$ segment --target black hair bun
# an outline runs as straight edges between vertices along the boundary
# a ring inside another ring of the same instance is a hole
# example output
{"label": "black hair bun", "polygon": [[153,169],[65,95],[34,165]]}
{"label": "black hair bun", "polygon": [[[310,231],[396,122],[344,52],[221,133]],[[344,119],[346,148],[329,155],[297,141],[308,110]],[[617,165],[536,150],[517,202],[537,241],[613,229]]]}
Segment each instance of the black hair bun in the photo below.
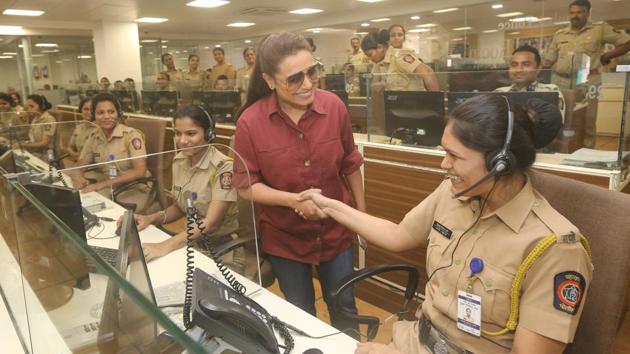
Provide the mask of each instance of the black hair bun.
{"label": "black hair bun", "polygon": [[537,98],[532,98],[527,101],[527,108],[535,113],[536,117],[536,121],[533,139],[534,143],[536,149],[542,148],[553,142],[562,126],[562,115],[557,106]]}
{"label": "black hair bun", "polygon": [[386,29],[382,29],[384,30],[380,30],[377,34],[378,42],[380,44],[385,44],[389,42],[390,35],[388,30]]}

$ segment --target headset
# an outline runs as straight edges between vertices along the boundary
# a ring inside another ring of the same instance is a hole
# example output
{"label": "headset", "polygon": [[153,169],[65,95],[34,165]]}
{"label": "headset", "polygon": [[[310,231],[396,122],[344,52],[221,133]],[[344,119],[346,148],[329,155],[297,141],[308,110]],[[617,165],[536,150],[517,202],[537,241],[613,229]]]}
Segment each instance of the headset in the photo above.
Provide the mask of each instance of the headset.
{"label": "headset", "polygon": [[106,92],[102,92],[95,95],[91,98],[91,110],[90,115],[91,121],[95,121],[96,109],[96,105],[101,102],[109,101],[113,103],[118,114],[118,119],[122,119],[124,114],[122,105],[116,96],[115,96],[110,93]]}
{"label": "headset", "polygon": [[474,184],[464,190],[454,194],[453,198],[457,198],[474,189],[491,178],[505,176],[512,172],[516,161],[515,157],[510,150],[514,126],[514,114],[511,108],[510,102],[506,96],[501,96],[505,99],[508,112],[508,124],[504,143],[501,150],[488,152],[485,156],[486,166],[488,173]]}
{"label": "headset", "polygon": [[209,143],[213,141],[216,137],[215,130],[215,123],[210,113],[201,105],[197,105],[196,107],[198,107],[204,114],[208,120],[209,122],[209,128],[205,130],[204,135],[207,143]]}

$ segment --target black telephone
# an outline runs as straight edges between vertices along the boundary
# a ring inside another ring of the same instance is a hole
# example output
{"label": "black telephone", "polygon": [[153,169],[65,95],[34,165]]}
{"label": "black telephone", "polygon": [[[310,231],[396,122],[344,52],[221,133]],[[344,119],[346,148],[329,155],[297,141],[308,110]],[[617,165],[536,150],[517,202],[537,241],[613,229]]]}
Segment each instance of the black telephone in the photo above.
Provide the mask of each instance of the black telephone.
{"label": "black telephone", "polygon": [[[192,201],[196,199],[196,192],[187,201],[187,238],[186,255],[187,259],[186,282],[186,289],[183,313],[183,324],[188,329],[195,325],[205,329],[208,335],[222,338],[227,342],[246,353],[279,354],[279,348],[273,328],[277,329],[285,341],[285,354],[290,353],[294,345],[293,339],[285,324],[274,316],[270,315],[262,306],[245,296],[246,289],[230,272],[215,254],[213,249],[209,250],[219,270],[231,287],[227,286],[217,279],[201,270],[194,267],[194,253],[192,247],[193,231],[195,224],[202,234],[204,229],[201,219]],[[190,317],[191,310],[193,310],[192,321]]]}
{"label": "black telephone", "polygon": [[245,353],[279,354],[278,344],[273,330],[271,317],[263,307],[254,301],[227,286],[217,279],[199,269],[195,269],[194,276],[194,294],[193,299],[194,309],[192,317],[192,323],[206,330],[209,335],[219,337]]}

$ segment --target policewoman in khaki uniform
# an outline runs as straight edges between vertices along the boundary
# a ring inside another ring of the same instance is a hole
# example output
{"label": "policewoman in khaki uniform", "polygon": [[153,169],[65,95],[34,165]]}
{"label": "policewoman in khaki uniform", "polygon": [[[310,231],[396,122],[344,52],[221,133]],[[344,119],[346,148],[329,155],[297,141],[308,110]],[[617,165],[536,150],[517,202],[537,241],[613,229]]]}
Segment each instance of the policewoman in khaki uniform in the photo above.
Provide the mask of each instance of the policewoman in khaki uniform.
{"label": "policewoman in khaki uniform", "polygon": [[195,54],[190,54],[188,58],[188,70],[182,73],[182,85],[178,89],[180,90],[181,104],[190,104],[192,101],[192,91],[200,91],[204,88],[205,84],[205,73],[198,70],[199,64],[199,56]]}
{"label": "policewoman in khaki uniform", "polygon": [[214,88],[219,77],[223,75],[228,78],[229,86],[231,88],[234,86],[236,77],[236,70],[232,65],[225,62],[225,52],[223,48],[218,47],[213,49],[213,55],[216,62],[212,69],[210,80],[209,87]]}
{"label": "policewoman in khaki uniform", "polygon": [[[610,25],[604,22],[593,22],[589,21],[591,5],[588,0],[574,0],[569,7],[570,25],[566,28],[558,30],[555,34],[544,56],[544,66],[552,66],[553,74],[553,82],[564,89],[574,88],[573,84],[577,75],[575,62],[579,63],[582,53],[587,55],[590,59],[590,70],[586,87],[582,87],[579,98],[580,99],[586,95],[588,106],[586,117],[584,145],[590,148],[594,147],[596,132],[596,124],[599,88],[601,84],[601,67],[610,63],[611,59],[626,54],[630,49],[630,35],[620,30],[616,30]],[[614,50],[604,53],[605,43],[616,45]]]}
{"label": "policewoman in khaki uniform", "polygon": [[54,141],[56,129],[56,119],[47,111],[53,107],[43,95],[34,94],[27,97],[25,111],[35,113],[35,118],[31,121],[28,135],[30,141],[22,143],[20,147],[28,150],[39,158],[46,159],[46,150],[54,147]]}
{"label": "policewoman in khaki uniform", "polygon": [[[146,148],[144,138],[141,132],[118,122],[122,117],[123,112],[119,101],[112,95],[108,93],[99,93],[92,98],[91,114],[94,122],[101,129],[95,129],[88,138],[81,151],[77,165],[82,166],[93,164],[103,163],[84,173],[83,169],[78,169],[72,176],[74,187],[79,189],[83,192],[97,191],[107,197],[111,197],[113,188],[149,175],[144,158],[137,158],[146,155]],[[117,198],[119,202],[136,204],[136,210],[143,210],[149,206],[148,194],[149,188],[143,184],[138,184],[121,193]],[[109,174],[113,174],[112,163],[104,163],[112,160],[115,168],[115,177]]]}
{"label": "policewoman in khaki uniform", "polygon": [[166,67],[165,73],[169,76],[169,80],[172,82],[183,80],[183,71],[175,67],[173,55],[169,53],[164,53],[161,57],[162,64]]}
{"label": "policewoman in khaki uniform", "polygon": [[82,120],[78,122],[66,146],[63,147],[63,151],[69,155],[70,160],[77,161],[83,146],[92,133],[97,127],[91,121],[91,98],[83,98],[78,107],[79,112]]}
{"label": "policewoman in khaki uniform", "polygon": [[[200,106],[183,106],[176,111],[174,118],[174,128],[177,147],[182,150],[175,156],[173,163],[173,181],[172,194],[176,202],[164,210],[148,215],[135,215],[140,230],[151,224],[158,225],[174,221],[186,214],[187,202],[195,191],[197,199],[192,203],[203,218],[206,233],[200,238],[200,231],[196,227],[193,236],[202,250],[207,250],[208,246],[215,246],[232,240],[237,237],[236,232],[238,228],[237,192],[232,187],[232,159],[223,154],[211,145],[206,145],[214,139],[214,123],[209,113]],[[186,245],[187,238],[186,229],[173,237],[160,243],[143,243],[145,257],[149,260],[165,255]],[[243,251],[241,247],[236,253],[226,255],[223,261],[236,271],[242,271],[244,266]]]}
{"label": "policewoman in khaki uniform", "polygon": [[[400,224],[367,215],[323,196],[316,189],[302,193],[302,198],[312,200],[328,215],[382,248],[396,253],[423,245],[428,246],[426,263],[429,279],[425,289],[425,299],[418,313],[419,321],[401,321],[394,324],[391,344],[359,343],[356,353],[529,353],[562,353],[567,343],[572,342],[590,284],[593,269],[588,244],[574,225],[552,208],[542,195],[533,188],[527,174],[535,159],[537,147],[546,145],[557,133],[537,128],[538,121],[544,126],[548,120],[560,120],[557,108],[537,99],[529,108],[542,113],[532,117],[520,106],[509,103],[506,97],[481,95],[470,99],[456,109],[447,121],[441,144],[447,153],[440,166],[447,171],[447,178],[434,192],[408,213]],[[513,285],[519,291],[510,296]]]}
{"label": "policewoman in khaki uniform", "polygon": [[239,92],[241,97],[241,103],[244,104],[246,100],[249,83],[254,67],[256,58],[254,48],[248,47],[243,52],[243,57],[245,61],[246,65],[238,70],[236,74],[236,88]]}

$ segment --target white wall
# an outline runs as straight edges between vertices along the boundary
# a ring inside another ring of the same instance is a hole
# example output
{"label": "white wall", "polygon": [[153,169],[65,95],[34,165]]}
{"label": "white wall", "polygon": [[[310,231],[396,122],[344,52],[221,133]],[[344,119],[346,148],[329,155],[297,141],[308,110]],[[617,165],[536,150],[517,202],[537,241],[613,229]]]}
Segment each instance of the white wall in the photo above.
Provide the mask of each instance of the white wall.
{"label": "white wall", "polygon": [[18,68],[17,64],[16,59],[0,59],[0,92],[6,92],[9,86],[15,88],[19,90],[21,85],[18,73]]}
{"label": "white wall", "polygon": [[109,78],[112,82],[118,79],[123,79],[128,77],[133,78],[136,82],[140,82],[142,78],[140,58],[138,28],[137,23],[111,22],[98,22],[93,29],[94,48],[94,52],[96,59],[96,70],[99,78],[105,76]]}

